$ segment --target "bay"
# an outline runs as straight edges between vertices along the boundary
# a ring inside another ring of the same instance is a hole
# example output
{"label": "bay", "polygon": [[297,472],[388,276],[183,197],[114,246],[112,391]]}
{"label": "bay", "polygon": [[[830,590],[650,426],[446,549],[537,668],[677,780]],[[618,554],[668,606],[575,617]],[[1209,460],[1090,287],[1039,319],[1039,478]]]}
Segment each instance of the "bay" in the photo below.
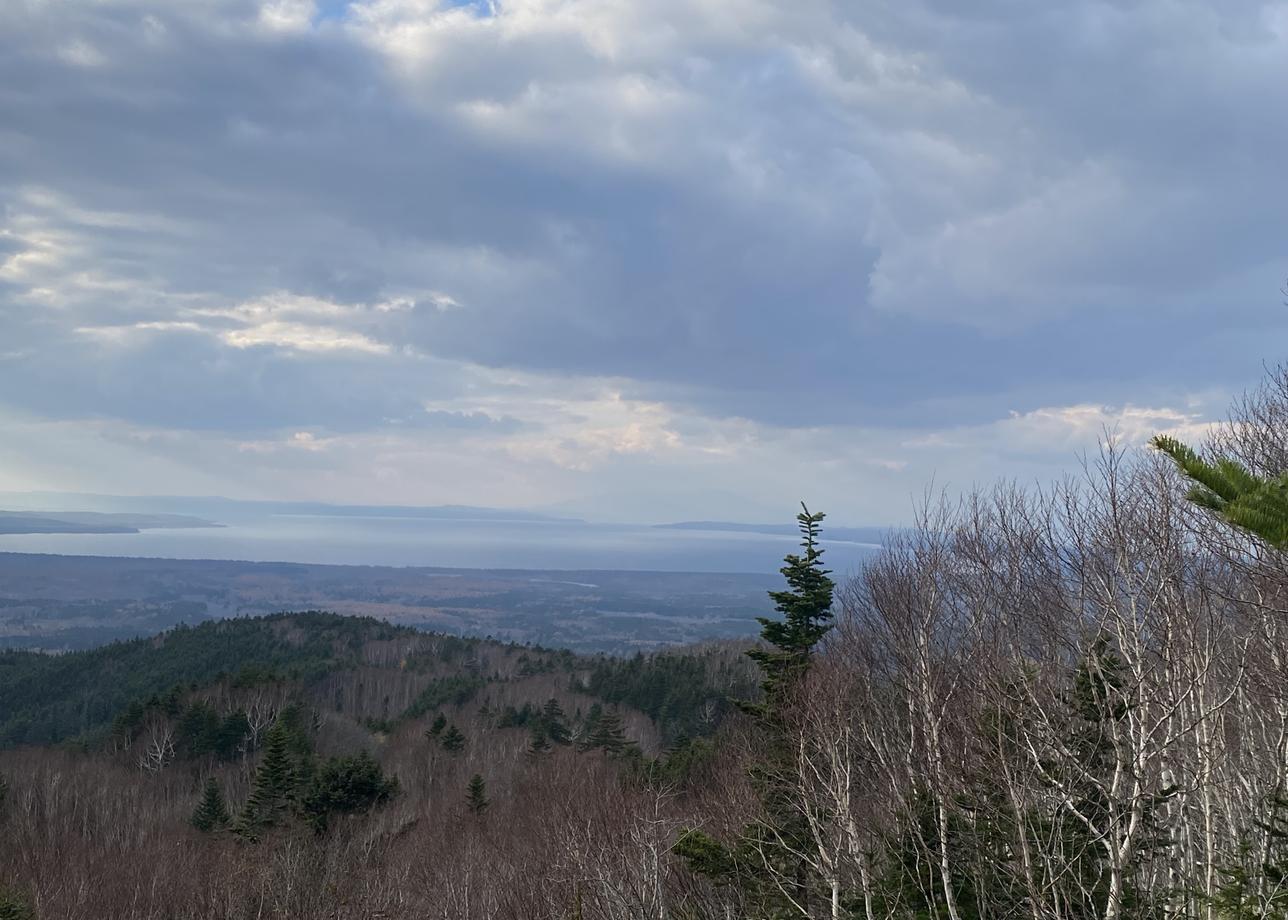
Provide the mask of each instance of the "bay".
{"label": "bay", "polygon": [[[49,554],[400,566],[432,566],[473,568],[774,573],[786,553],[794,551],[795,541],[786,534],[690,529],[679,530],[640,525],[557,520],[488,520],[306,514],[239,515],[217,528],[149,530],[131,534],[42,534],[0,535],[0,551]],[[867,543],[827,541],[827,564],[841,576],[853,573],[878,547]]]}

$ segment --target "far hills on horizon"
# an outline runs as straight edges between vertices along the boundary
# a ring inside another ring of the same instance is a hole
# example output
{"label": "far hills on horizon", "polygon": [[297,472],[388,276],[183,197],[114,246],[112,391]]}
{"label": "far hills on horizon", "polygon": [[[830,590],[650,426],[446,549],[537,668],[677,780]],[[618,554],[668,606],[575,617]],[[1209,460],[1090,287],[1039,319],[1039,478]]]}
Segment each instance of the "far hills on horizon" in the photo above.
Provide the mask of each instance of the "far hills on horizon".
{"label": "far hills on horizon", "polygon": [[75,511],[62,512],[14,511],[0,510],[0,534],[11,535],[38,534],[134,534],[146,529],[176,529],[221,527],[221,524],[186,515],[170,514],[115,513]]}
{"label": "far hills on horizon", "polygon": [[[0,535],[137,533],[141,530],[218,527],[230,520],[268,515],[392,518],[593,525],[581,518],[536,511],[451,504],[431,506],[352,504],[335,504],[323,502],[231,499],[217,496],[126,496],[42,491],[20,492],[0,492],[0,528]],[[709,520],[692,520],[646,525],[657,529],[779,535],[796,535],[796,525],[788,522],[772,524]],[[880,546],[892,528],[876,526],[826,526],[826,540]]]}

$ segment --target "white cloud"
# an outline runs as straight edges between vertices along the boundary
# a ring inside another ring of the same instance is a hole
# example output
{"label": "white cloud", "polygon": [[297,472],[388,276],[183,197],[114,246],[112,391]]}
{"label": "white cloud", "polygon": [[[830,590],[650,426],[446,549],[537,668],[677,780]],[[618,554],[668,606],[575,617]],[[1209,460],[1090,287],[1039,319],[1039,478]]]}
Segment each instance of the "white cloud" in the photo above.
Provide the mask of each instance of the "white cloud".
{"label": "white cloud", "polygon": [[380,305],[370,309],[362,305],[346,305],[318,298],[282,292],[276,293],[229,308],[210,308],[191,310],[192,314],[216,321],[225,320],[238,324],[233,328],[209,327],[205,329],[236,349],[263,346],[310,352],[353,351],[386,355],[392,349],[388,343],[378,341],[345,325],[365,321],[372,311],[381,312]]}
{"label": "white cloud", "polygon": [[91,69],[100,67],[107,63],[106,57],[94,46],[82,40],[76,39],[70,41],[59,48],[58,53],[61,58],[71,64],[80,68]]}
{"label": "white cloud", "polygon": [[1127,406],[1119,408],[1088,404],[1063,407],[1049,407],[1023,412],[1013,412],[1007,419],[997,422],[992,428],[1011,445],[1027,450],[1064,451],[1088,447],[1100,440],[1110,441],[1127,446],[1142,445],[1156,434],[1165,433],[1187,438],[1200,437],[1207,431],[1201,414],[1174,409]]}
{"label": "white cloud", "polygon": [[233,347],[244,348],[267,346],[304,351],[328,352],[335,351],[354,351],[375,354],[387,354],[391,348],[386,344],[377,342],[359,333],[338,330],[330,327],[270,320],[255,325],[220,333],[220,338]]}
{"label": "white cloud", "polygon": [[1112,443],[1126,447],[1142,446],[1158,433],[1197,443],[1207,436],[1213,424],[1199,403],[1185,408],[1124,406],[1118,407],[1095,404],[1042,407],[1026,411],[1011,411],[1006,417],[984,424],[921,432],[900,442],[903,448],[918,451],[945,451],[986,450],[1000,455],[1037,454],[1068,461],[1081,452],[1095,449],[1099,443]]}
{"label": "white cloud", "polygon": [[242,349],[263,346],[303,352],[356,352],[377,355],[389,354],[393,347],[351,327],[355,325],[377,328],[380,314],[414,310],[414,301],[383,301],[369,307],[362,304],[342,304],[314,297],[275,292],[269,295],[231,307],[185,307],[179,304],[173,313],[181,319],[162,321],[144,321],[120,325],[76,327],[76,332],[116,343],[128,343],[140,335],[170,332],[185,332],[209,335],[234,348]]}
{"label": "white cloud", "polygon": [[289,32],[303,30],[310,25],[317,12],[315,0],[267,0],[261,4],[259,12],[259,23],[266,29],[273,32]]}

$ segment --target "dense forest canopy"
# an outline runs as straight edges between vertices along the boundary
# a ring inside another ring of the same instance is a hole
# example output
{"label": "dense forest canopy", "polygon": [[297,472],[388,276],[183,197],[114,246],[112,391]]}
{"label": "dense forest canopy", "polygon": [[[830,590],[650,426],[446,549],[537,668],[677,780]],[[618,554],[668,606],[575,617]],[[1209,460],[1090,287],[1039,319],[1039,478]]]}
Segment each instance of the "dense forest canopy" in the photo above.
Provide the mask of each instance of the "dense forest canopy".
{"label": "dense forest canopy", "polygon": [[224,676],[245,684],[279,678],[303,679],[353,665],[363,642],[395,636],[397,630],[379,621],[313,612],[281,616],[208,622],[195,627],[179,627],[156,637],[116,643],[93,650],[63,655],[49,655],[17,651],[0,652],[0,697],[7,703],[0,713],[0,745],[58,742],[103,728],[132,702],[179,688],[203,686]]}
{"label": "dense forest canopy", "polygon": [[1078,476],[1044,490],[1003,486],[923,507],[919,520],[851,581],[834,583],[816,544],[823,516],[802,511],[802,549],[783,566],[784,583],[755,648],[718,644],[631,658],[600,657],[424,633],[314,612],[211,624],[59,658],[13,653],[0,658],[0,916],[82,918],[396,917],[756,920],[1231,920],[1288,918],[1288,588],[1279,492],[1288,469],[1288,370],[1277,370],[1198,448],[1161,440],[1162,451],[1109,444]]}

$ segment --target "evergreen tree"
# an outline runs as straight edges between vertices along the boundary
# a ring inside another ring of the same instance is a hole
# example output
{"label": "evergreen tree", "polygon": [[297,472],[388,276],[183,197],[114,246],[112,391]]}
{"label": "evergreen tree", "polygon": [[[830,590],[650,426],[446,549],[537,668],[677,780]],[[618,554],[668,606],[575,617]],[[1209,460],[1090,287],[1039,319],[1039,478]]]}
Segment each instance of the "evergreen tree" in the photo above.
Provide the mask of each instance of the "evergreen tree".
{"label": "evergreen tree", "polygon": [[733,674],[727,665],[710,652],[682,653],[668,651],[649,655],[638,654],[630,658],[602,658],[597,660],[584,682],[576,681],[571,689],[595,696],[607,703],[639,709],[651,717],[668,743],[685,735],[709,734],[717,727],[729,696],[747,695],[752,689],[743,673]]}
{"label": "evergreen tree", "polygon": [[569,729],[566,723],[566,716],[556,698],[550,698],[543,708],[541,719],[543,735],[552,743],[562,745],[569,744],[571,739]]}
{"label": "evergreen tree", "polygon": [[1158,821],[1159,808],[1176,792],[1176,787],[1164,788],[1142,800],[1139,810],[1124,792],[1115,798],[1113,777],[1131,766],[1116,741],[1123,736],[1134,705],[1130,672],[1110,643],[1101,638],[1092,645],[1075,671],[1072,689],[1064,701],[1067,723],[1064,737],[1044,768],[1068,798],[1064,805],[1052,814],[1031,816],[1026,823],[1034,827],[1044,822],[1047,833],[1062,840],[1062,851],[1067,854],[1063,868],[1062,899],[1082,916],[1103,916],[1109,899],[1109,862],[1102,843],[1106,834],[1118,839],[1128,822],[1137,825],[1131,858],[1123,868],[1120,916],[1128,920],[1144,920],[1162,915],[1163,904],[1151,902],[1149,885],[1142,883],[1150,856],[1169,843]]}
{"label": "evergreen tree", "polygon": [[208,832],[226,827],[230,821],[230,817],[223,795],[217,782],[214,777],[209,777],[206,782],[202,797],[191,819],[192,825],[199,830]]}
{"label": "evergreen tree", "polygon": [[220,759],[231,760],[241,752],[247,737],[250,733],[250,726],[246,713],[240,709],[226,716],[219,727],[215,743],[215,750]]}
{"label": "evergreen tree", "polygon": [[223,724],[216,711],[208,703],[198,701],[190,704],[180,717],[177,728],[177,742],[180,749],[187,757],[199,757],[216,751],[219,744]]}
{"label": "evergreen tree", "polygon": [[176,684],[169,689],[163,700],[161,700],[161,707],[167,715],[173,717],[178,716],[181,710],[182,697],[184,692],[183,688],[180,684]]}
{"label": "evergreen tree", "polygon": [[550,741],[542,725],[535,723],[532,727],[528,754],[537,755],[550,752],[552,748]]}
{"label": "evergreen tree", "polygon": [[145,716],[145,708],[139,700],[133,700],[113,720],[111,730],[111,736],[116,743],[122,747],[127,747],[132,743],[135,732]]}
{"label": "evergreen tree", "polygon": [[1151,445],[1166,454],[1176,463],[1182,474],[1194,484],[1187,496],[1190,501],[1213,511],[1231,525],[1253,535],[1278,548],[1288,547],[1288,471],[1270,479],[1256,475],[1232,459],[1218,458],[1211,462],[1203,460],[1193,449],[1171,437],[1160,435],[1152,440]]}
{"label": "evergreen tree", "polygon": [[771,647],[754,649],[747,653],[761,669],[763,699],[757,704],[744,704],[744,708],[765,723],[777,723],[786,696],[806,670],[813,649],[832,627],[833,614],[831,610],[835,585],[822,561],[823,550],[819,546],[820,524],[826,516],[822,513],[812,513],[802,504],[802,511],[797,517],[804,554],[788,554],[780,571],[788,583],[788,589],[769,593],[782,619],[759,618],[761,637]]}
{"label": "evergreen tree", "polygon": [[758,702],[742,702],[741,707],[754,718],[761,737],[761,756],[751,770],[761,801],[761,818],[745,829],[738,844],[730,846],[698,830],[685,831],[672,848],[693,870],[719,884],[734,887],[764,915],[774,917],[789,911],[792,904],[807,909],[817,880],[804,855],[811,845],[810,828],[791,798],[798,769],[783,717],[791,695],[806,672],[814,649],[831,627],[834,584],[823,565],[819,537],[823,513],[811,513],[805,505],[797,516],[803,553],[786,555],[781,572],[787,581],[788,589],[769,593],[782,619],[759,618],[766,646],[747,652],[760,668],[762,697]]}
{"label": "evergreen tree", "polygon": [[236,830],[248,836],[254,836],[257,829],[279,823],[292,807],[299,781],[299,774],[291,756],[292,732],[287,723],[279,718],[265,736],[263,756],[255,772],[252,790],[238,819]]}
{"label": "evergreen tree", "polygon": [[34,920],[35,913],[26,897],[17,891],[0,884],[0,920]]}
{"label": "evergreen tree", "polygon": [[434,739],[438,738],[447,726],[447,721],[445,716],[440,712],[433,721],[430,727],[425,733],[427,738]]}
{"label": "evergreen tree", "polygon": [[1245,842],[1240,851],[1240,859],[1218,868],[1225,880],[1212,900],[1221,920],[1288,920],[1288,797],[1277,791],[1266,802],[1264,817],[1256,821],[1256,829],[1264,836],[1262,840]]}
{"label": "evergreen tree", "polygon": [[318,770],[302,803],[302,811],[319,834],[326,830],[332,813],[349,813],[368,810],[392,798],[399,791],[397,778],[386,777],[380,765],[368,752],[364,751],[354,756],[331,758]]}
{"label": "evergreen tree", "polygon": [[591,706],[582,722],[576,738],[578,750],[587,750],[591,746],[590,740],[603,714],[603,708],[598,702]]}
{"label": "evergreen tree", "polygon": [[599,749],[612,753],[621,753],[627,745],[622,722],[620,715],[613,711],[606,711],[601,714],[587,740],[587,748],[592,749]]}
{"label": "evergreen tree", "polygon": [[441,745],[444,750],[450,753],[456,753],[464,749],[466,739],[464,734],[454,725],[450,725],[441,736]]}
{"label": "evergreen tree", "polygon": [[476,773],[470,779],[467,789],[467,805],[471,813],[479,816],[488,808],[490,803],[486,795],[486,785],[482,776]]}

